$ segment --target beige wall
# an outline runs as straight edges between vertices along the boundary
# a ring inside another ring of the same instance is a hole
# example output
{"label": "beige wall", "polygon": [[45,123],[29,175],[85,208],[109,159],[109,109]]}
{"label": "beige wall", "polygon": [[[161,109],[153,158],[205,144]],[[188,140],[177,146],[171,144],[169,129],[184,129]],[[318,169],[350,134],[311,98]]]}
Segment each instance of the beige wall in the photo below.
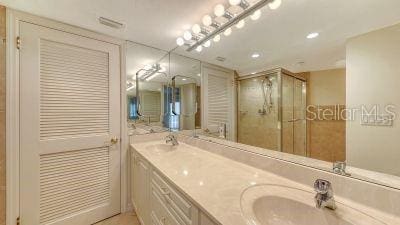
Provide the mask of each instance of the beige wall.
{"label": "beige wall", "polygon": [[334,105],[339,104],[344,105],[346,102],[346,73],[345,69],[332,69],[334,70],[315,71],[310,73],[308,80],[309,84],[310,96],[309,95],[310,104],[317,105]]}
{"label": "beige wall", "polygon": [[[336,161],[345,161],[346,155],[346,148],[345,144],[346,134],[346,121],[331,116],[330,118],[308,121],[307,135],[307,142],[308,156],[312,158],[333,162]],[[315,71],[311,72],[306,76],[308,85],[307,90],[307,105],[312,105],[317,106],[322,109],[328,109],[335,111],[338,104],[342,109],[346,103],[346,69],[331,69],[333,70]]]}
{"label": "beige wall", "polygon": [[6,168],[5,159],[5,46],[6,46],[4,41],[6,37],[5,32],[5,7],[0,6],[0,63],[0,225],[5,224],[5,166]]}
{"label": "beige wall", "polygon": [[[348,41],[347,48],[347,102],[349,107],[356,107],[362,104],[370,105],[377,104],[383,106],[387,104],[394,104],[397,108],[396,112],[398,115],[398,110],[400,106],[400,24],[393,26],[356,37]],[[361,126],[359,116],[357,121],[347,122],[347,155],[348,163],[353,166],[376,171],[388,173],[400,176],[400,168],[399,164],[400,160],[400,129],[399,120],[394,121],[394,127]]]}

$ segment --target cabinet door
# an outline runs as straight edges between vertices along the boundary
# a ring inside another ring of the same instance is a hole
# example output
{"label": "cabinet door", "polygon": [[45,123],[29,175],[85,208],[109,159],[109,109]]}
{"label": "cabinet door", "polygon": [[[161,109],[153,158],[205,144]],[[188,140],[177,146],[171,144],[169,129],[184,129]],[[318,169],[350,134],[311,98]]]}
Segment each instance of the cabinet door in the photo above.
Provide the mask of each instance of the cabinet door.
{"label": "cabinet door", "polygon": [[216,225],[216,223],[215,223],[208,217],[203,213],[200,213],[200,225]]}
{"label": "cabinet door", "polygon": [[133,203],[140,220],[145,225],[149,225],[150,216],[149,209],[149,176],[150,172],[149,167],[147,162],[137,155],[134,155],[133,184]]}

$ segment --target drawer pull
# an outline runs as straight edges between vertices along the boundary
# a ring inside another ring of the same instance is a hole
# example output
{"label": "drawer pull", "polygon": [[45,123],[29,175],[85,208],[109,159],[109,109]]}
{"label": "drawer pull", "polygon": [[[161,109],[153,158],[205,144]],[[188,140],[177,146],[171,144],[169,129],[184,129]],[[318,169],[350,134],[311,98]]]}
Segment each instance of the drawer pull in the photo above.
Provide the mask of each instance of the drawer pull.
{"label": "drawer pull", "polygon": [[170,204],[170,197],[169,199],[170,194],[169,190],[167,188],[163,187],[161,189],[162,194],[164,197],[166,203],[169,204]]}
{"label": "drawer pull", "polygon": [[162,187],[161,190],[162,194],[165,195],[170,195],[170,193],[168,189],[164,187]]}

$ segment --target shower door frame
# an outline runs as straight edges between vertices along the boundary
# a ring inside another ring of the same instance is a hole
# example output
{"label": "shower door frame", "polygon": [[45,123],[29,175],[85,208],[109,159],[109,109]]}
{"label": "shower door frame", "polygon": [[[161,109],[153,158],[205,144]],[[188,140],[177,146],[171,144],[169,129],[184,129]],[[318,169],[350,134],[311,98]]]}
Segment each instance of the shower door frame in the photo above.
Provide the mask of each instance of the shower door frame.
{"label": "shower door frame", "polygon": [[[240,81],[243,80],[271,75],[277,75],[278,91],[277,99],[278,101],[278,119],[277,123],[279,131],[278,143],[278,147],[277,151],[282,152],[283,140],[283,129],[282,127],[283,123],[282,94],[282,75],[286,75],[306,83],[306,91],[304,94],[307,103],[307,79],[289,71],[282,68],[277,68],[273,69],[256,73],[254,74],[242,76],[237,78],[238,91],[237,94],[238,95],[237,102],[237,116],[240,112],[239,108],[240,104],[239,92],[240,94]],[[305,153],[304,157],[308,157],[309,154],[307,146],[308,144],[308,124],[306,121],[305,130]],[[239,129],[239,115],[237,118],[237,126]],[[237,131],[237,141],[238,137],[239,131]],[[306,111],[305,114],[306,116]]]}
{"label": "shower door frame", "polygon": [[[307,107],[307,79],[289,71],[282,68],[278,69],[278,99],[279,103],[278,114],[278,121],[280,129],[280,146],[279,151],[283,153],[282,145],[283,147],[283,103],[282,98],[283,100],[282,94],[283,88],[282,75],[285,75],[301,81],[305,83],[306,85],[306,92],[304,93],[305,103],[305,111]],[[305,113],[305,121],[306,119],[305,128],[305,138],[304,143],[305,151],[305,155],[300,155],[306,157],[310,156],[309,155],[308,148],[307,149],[308,143],[307,144],[308,136],[308,129],[307,116],[307,112],[303,112]],[[293,131],[293,143],[294,141],[294,129]],[[293,95],[293,99],[295,95],[295,93],[294,92]],[[294,106],[293,108],[293,116],[294,114]],[[293,126],[295,122],[296,121],[293,121]],[[293,153],[289,153],[295,155],[294,152]]]}

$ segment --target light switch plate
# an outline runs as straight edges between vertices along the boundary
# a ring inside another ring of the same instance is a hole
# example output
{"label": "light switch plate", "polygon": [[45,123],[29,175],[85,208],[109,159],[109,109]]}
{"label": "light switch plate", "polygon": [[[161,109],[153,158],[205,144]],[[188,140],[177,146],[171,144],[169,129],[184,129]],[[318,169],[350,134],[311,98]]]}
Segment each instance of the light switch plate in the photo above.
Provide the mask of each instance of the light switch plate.
{"label": "light switch plate", "polygon": [[386,126],[390,127],[393,126],[394,120],[392,115],[363,115],[361,119],[361,125],[368,126]]}

